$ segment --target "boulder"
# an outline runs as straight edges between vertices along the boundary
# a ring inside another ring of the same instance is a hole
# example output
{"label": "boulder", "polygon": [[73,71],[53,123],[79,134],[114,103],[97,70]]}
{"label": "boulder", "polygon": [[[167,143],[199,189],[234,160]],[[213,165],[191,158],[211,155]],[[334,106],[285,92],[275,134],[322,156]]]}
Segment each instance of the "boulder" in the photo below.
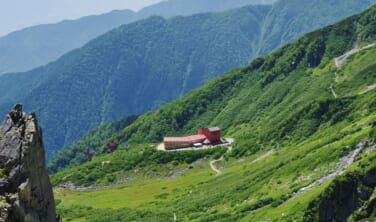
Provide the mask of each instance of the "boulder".
{"label": "boulder", "polygon": [[56,222],[55,206],[52,187],[46,170],[45,159],[45,153],[42,135],[42,131],[38,124],[35,114],[30,114],[29,116],[25,116],[22,124],[14,123],[10,115],[7,115],[0,129],[0,221],[9,222]]}

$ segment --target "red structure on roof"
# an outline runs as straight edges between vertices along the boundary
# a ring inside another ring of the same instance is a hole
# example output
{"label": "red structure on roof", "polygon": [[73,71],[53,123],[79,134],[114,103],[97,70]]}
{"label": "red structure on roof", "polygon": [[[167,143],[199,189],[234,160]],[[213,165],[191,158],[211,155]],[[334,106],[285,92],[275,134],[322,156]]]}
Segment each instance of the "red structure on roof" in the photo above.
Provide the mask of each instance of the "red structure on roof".
{"label": "red structure on roof", "polygon": [[165,137],[164,140],[165,150],[172,149],[176,149],[183,148],[192,147],[195,145],[193,144],[201,143],[207,145],[219,143],[221,142],[220,135],[220,128],[216,127],[212,127],[214,128],[208,128],[200,129],[196,135],[187,136],[183,137]]}
{"label": "red structure on roof", "polygon": [[216,127],[212,127],[210,128],[204,128],[199,130],[198,133],[200,135],[205,135],[208,140],[209,140],[211,144],[216,143],[222,142],[221,141],[221,132],[220,128]]}

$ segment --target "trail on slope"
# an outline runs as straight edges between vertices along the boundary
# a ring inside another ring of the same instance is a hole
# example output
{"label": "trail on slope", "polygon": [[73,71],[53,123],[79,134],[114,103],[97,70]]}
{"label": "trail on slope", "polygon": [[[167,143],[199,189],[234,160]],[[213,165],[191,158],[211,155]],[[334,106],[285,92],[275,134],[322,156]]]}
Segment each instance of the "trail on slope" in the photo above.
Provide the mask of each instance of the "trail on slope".
{"label": "trail on slope", "polygon": [[[347,63],[349,57],[360,52],[361,51],[375,46],[376,44],[376,43],[372,43],[360,48],[358,44],[355,45],[354,48],[349,51],[346,52],[342,55],[338,57],[334,58],[334,62],[336,67],[339,68],[343,66],[343,65]],[[376,89],[376,82],[375,84],[368,86],[368,88],[362,92],[359,93],[359,95],[364,94],[368,92]],[[336,98],[338,97],[334,89],[332,84],[330,87],[330,90],[334,98]],[[338,82],[338,77],[336,71],[335,74],[335,82]]]}
{"label": "trail on slope", "polygon": [[215,163],[223,160],[223,156],[222,155],[220,159],[213,160],[210,162],[210,166],[213,171],[217,173],[217,175],[221,174],[221,172],[217,167],[216,169]]}
{"label": "trail on slope", "polygon": [[341,158],[339,163],[337,166],[337,168],[328,174],[318,179],[309,185],[298,190],[287,202],[290,201],[305,192],[311,189],[316,186],[326,182],[332,179],[336,176],[343,174],[343,173],[355,160],[355,159],[361,151],[365,146],[366,145],[366,141],[361,141],[357,146],[355,150],[354,150],[346,156]]}
{"label": "trail on slope", "polygon": [[217,167],[216,169],[215,163],[222,161],[224,157],[224,155],[230,152],[231,152],[232,148],[231,144],[230,146],[227,147],[228,149],[226,153],[224,154],[218,159],[210,161],[210,166],[213,171],[216,172],[217,175],[220,175],[222,173]]}
{"label": "trail on slope", "polygon": [[273,148],[272,150],[270,150],[256,159],[251,162],[254,163],[263,159],[273,154],[275,151]]}
{"label": "trail on slope", "polygon": [[344,65],[347,61],[348,58],[353,55],[361,51],[372,47],[376,45],[376,43],[372,43],[372,44],[367,45],[361,48],[358,47],[360,46],[355,46],[354,48],[342,55],[338,57],[334,58],[334,61],[337,68],[339,68]]}
{"label": "trail on slope", "polygon": [[375,84],[368,86],[367,89],[360,93],[358,94],[361,95],[371,91],[376,89],[376,82]]}
{"label": "trail on slope", "polygon": [[335,99],[337,98],[337,95],[335,91],[334,90],[333,85],[331,85],[330,88],[332,94]]}

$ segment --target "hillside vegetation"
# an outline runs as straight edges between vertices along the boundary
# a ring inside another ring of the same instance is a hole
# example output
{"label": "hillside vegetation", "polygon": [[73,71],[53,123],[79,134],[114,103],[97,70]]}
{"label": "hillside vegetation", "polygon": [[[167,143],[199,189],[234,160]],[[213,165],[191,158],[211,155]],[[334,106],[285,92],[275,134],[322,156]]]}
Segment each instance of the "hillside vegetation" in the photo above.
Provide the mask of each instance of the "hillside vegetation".
{"label": "hillside vegetation", "polygon": [[[349,9],[353,12],[352,14],[363,11],[367,8],[376,3],[375,0],[342,1],[332,0],[319,0],[311,1],[289,0],[281,0],[274,4],[265,21],[262,36],[262,48],[260,48],[259,55],[264,55],[268,54],[275,49],[285,44],[307,32],[309,30],[312,31],[337,22],[346,17],[350,16]],[[300,7],[303,3],[304,7]],[[306,31],[302,32],[302,30],[308,30]]]}
{"label": "hillside vegetation", "polygon": [[[376,42],[376,6],[363,13],[349,18],[337,24],[308,34],[291,44],[283,47],[267,57],[255,59],[249,66],[229,72],[174,102],[164,106],[155,112],[139,116],[134,122],[110,136],[106,141],[115,141],[128,148],[110,154],[98,155],[105,145],[96,145],[98,154],[93,161],[52,175],[55,184],[70,182],[77,184],[112,185],[102,190],[80,192],[57,188],[58,210],[68,219],[85,221],[132,220],[152,221],[157,219],[185,221],[292,221],[341,220],[350,216],[353,221],[374,219],[376,156],[376,122],[376,100],[375,85],[376,47],[363,47]],[[160,142],[164,135],[180,135],[194,132],[197,128],[216,125],[222,128],[226,136],[234,137],[237,145],[219,164],[223,173],[217,176],[209,167],[209,160],[218,158],[224,151],[218,150],[216,154],[203,152],[189,162],[179,155],[192,155],[188,153],[167,153],[154,150],[156,145],[144,143]],[[351,56],[339,68],[335,65],[334,58],[343,55],[354,47],[364,48]],[[113,176],[113,182],[103,180],[103,174],[95,174],[92,169],[106,172],[107,167],[114,170],[107,174]],[[128,164],[129,159],[137,153],[146,157],[136,164]],[[111,161],[127,163],[122,166],[111,167]],[[109,165],[100,166],[101,162],[111,158]],[[64,165],[51,165],[56,169]]]}

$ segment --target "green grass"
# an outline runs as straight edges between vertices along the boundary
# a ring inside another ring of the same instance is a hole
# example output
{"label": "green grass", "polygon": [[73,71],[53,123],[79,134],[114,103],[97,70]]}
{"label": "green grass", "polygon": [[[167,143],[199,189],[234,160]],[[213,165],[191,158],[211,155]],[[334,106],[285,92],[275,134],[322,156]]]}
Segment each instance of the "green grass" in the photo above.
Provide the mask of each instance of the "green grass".
{"label": "green grass", "polygon": [[[183,176],[178,179],[163,179],[159,178],[149,179],[143,179],[143,178],[128,182],[122,185],[117,185],[109,190],[77,192],[68,191],[63,189],[56,189],[57,200],[60,197],[65,197],[59,205],[63,207],[79,203],[85,206],[96,208],[106,208],[117,209],[125,206],[132,207],[138,207],[145,203],[156,201],[162,201],[162,202],[171,200],[172,196],[176,196],[173,194],[182,187],[188,187],[206,180],[209,177],[214,174],[208,168],[204,170],[192,169],[189,174],[193,176]],[[162,199],[157,196],[165,193],[168,193],[168,199]]]}
{"label": "green grass", "polygon": [[[208,160],[194,164],[192,169],[182,176],[172,179],[158,177],[152,178],[146,178],[142,172],[140,177],[133,180],[106,190],[97,191],[73,192],[55,188],[55,198],[61,200],[57,207],[59,212],[68,212],[73,207],[90,208],[87,215],[95,215],[98,209],[111,210],[133,209],[135,211],[176,214],[185,215],[180,221],[201,221],[210,220],[219,215],[230,220],[247,221],[251,219],[257,219],[256,221],[273,218],[280,221],[297,220],[303,217],[304,211],[310,201],[323,191],[329,182],[326,183],[298,196],[290,201],[278,203],[278,198],[283,195],[293,195],[294,191],[311,183],[329,172],[339,160],[341,149],[345,146],[353,146],[361,139],[367,137],[370,127],[348,135],[344,134],[341,138],[322,137],[328,132],[321,132],[310,139],[291,147],[281,147],[272,154],[257,162],[252,162],[266,151],[261,151],[254,155],[240,159],[229,158],[228,162],[220,163],[225,165],[221,175],[217,176],[210,170]],[[269,203],[252,211],[246,211],[242,210],[263,200],[273,198]],[[69,218],[69,214],[63,216]]]}
{"label": "green grass", "polygon": [[208,158],[214,158],[223,155],[228,149],[224,147],[218,147],[214,149],[208,149],[197,151],[166,152],[164,151],[156,151],[156,144],[139,144],[130,146],[126,149],[120,149],[110,154],[94,156],[93,160],[75,168],[62,171],[51,176],[51,182],[55,185],[71,181],[78,185],[82,185],[86,186],[94,184],[94,185],[101,186],[115,183],[120,180],[127,178],[140,177],[141,174],[144,179],[165,177],[177,171],[183,170],[184,168],[191,167],[190,164],[197,160]]}

